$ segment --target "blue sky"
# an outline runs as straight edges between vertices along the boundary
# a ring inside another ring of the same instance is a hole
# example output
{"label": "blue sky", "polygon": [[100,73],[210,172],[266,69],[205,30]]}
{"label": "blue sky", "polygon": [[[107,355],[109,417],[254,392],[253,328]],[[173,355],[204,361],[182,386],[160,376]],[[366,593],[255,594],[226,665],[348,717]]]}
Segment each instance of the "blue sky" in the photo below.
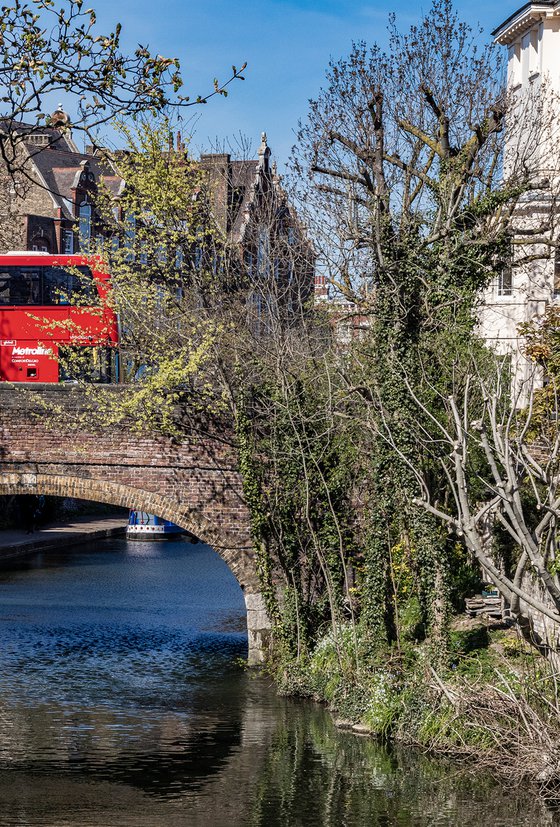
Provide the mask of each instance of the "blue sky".
{"label": "blue sky", "polygon": [[[308,100],[318,94],[330,58],[338,59],[348,53],[353,40],[385,42],[387,17],[394,10],[402,28],[406,28],[429,8],[429,1],[422,5],[401,0],[392,5],[346,0],[248,0],[239,3],[228,0],[123,0],[91,0],[101,28],[106,30],[118,21],[123,25],[123,45],[131,49],[137,43],[150,46],[152,51],[180,59],[188,93],[203,94],[211,89],[213,78],[226,79],[233,63],[238,66],[247,61],[246,80],[232,85],[228,98],[215,98],[207,106],[190,109],[195,151],[203,151],[211,146],[243,134],[249,138],[255,152],[263,129],[267,132],[269,143],[281,169],[289,154],[298,120],[305,117]],[[480,23],[487,34],[518,7],[493,0],[467,2],[460,0],[456,5],[461,16],[472,24]]]}

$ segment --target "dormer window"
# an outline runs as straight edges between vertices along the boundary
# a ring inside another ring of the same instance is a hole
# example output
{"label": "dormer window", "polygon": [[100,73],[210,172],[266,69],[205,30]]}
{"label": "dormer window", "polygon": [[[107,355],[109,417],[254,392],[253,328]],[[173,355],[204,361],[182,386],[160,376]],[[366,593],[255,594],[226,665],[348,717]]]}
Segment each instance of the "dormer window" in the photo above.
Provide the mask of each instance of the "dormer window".
{"label": "dormer window", "polygon": [[79,186],[83,188],[94,185],[95,183],[95,177],[93,173],[88,169],[84,169],[80,176],[79,181]]}
{"label": "dormer window", "polygon": [[61,252],[64,254],[74,254],[74,231],[65,229],[62,232],[62,248]]}

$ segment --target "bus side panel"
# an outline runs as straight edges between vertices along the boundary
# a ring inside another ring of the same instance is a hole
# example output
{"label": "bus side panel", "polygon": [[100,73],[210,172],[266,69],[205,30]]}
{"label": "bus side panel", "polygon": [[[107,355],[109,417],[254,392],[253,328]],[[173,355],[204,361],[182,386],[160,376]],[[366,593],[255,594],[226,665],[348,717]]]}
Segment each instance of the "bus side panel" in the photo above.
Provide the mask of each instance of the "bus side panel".
{"label": "bus side panel", "polygon": [[104,308],[83,308],[68,306],[55,306],[51,307],[0,307],[0,339],[31,340],[42,342],[63,342],[87,345],[118,343],[118,333],[116,315]]}
{"label": "bus side panel", "polygon": [[32,340],[9,340],[1,339],[0,344],[0,381],[19,382],[46,382],[51,383],[59,381],[58,364],[58,348],[53,344],[44,345]]}
{"label": "bus side panel", "polygon": [[1,307],[0,312],[0,338],[4,340],[12,339],[23,340],[47,341],[55,339],[68,339],[68,308],[18,307]]}
{"label": "bus side panel", "polygon": [[61,324],[56,335],[57,339],[85,345],[97,344],[101,345],[116,344],[118,340],[118,331],[115,313],[104,308],[91,309],[74,307],[69,307],[67,311],[67,322]]}
{"label": "bus side panel", "polygon": [[116,313],[108,304],[110,289],[110,279],[103,261],[97,257],[33,255],[24,251],[10,255],[0,255],[0,267],[89,267],[97,288],[100,304],[93,307],[80,307],[69,304],[29,305],[4,304],[0,306],[0,381],[23,382],[59,382],[58,348],[69,346],[111,348],[109,359],[117,363],[116,348],[118,344],[118,323]]}

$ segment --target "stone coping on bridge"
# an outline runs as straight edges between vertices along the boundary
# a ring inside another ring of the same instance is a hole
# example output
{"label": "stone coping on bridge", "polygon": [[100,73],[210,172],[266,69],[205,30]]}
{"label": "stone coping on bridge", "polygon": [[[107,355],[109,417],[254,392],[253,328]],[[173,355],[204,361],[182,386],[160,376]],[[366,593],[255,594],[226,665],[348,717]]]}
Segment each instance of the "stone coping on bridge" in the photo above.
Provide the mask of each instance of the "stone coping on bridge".
{"label": "stone coping on bridge", "polygon": [[115,393],[124,393],[132,386],[121,384],[114,384],[84,385],[77,382],[44,383],[40,382],[0,382],[0,392],[3,404],[16,407],[20,404],[21,399],[25,398],[32,402],[34,396],[56,399],[63,397],[66,401],[69,397],[78,400],[93,389],[104,390]]}
{"label": "stone coping on bridge", "polygon": [[124,536],[127,523],[127,513],[113,514],[106,517],[97,515],[77,517],[43,526],[29,534],[23,529],[0,530],[0,560],[30,555],[37,552],[65,548],[113,536]]}

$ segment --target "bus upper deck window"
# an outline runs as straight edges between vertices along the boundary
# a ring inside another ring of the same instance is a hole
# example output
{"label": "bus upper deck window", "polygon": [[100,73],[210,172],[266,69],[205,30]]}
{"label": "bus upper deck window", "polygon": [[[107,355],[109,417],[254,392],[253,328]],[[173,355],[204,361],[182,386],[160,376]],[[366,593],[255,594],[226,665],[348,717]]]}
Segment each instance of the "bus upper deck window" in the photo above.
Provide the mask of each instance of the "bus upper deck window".
{"label": "bus upper deck window", "polygon": [[44,269],[43,280],[43,303],[46,305],[61,305],[68,304],[70,299],[69,286],[69,275],[64,269],[49,267]]}
{"label": "bus upper deck window", "polygon": [[68,269],[54,266],[35,266],[5,265],[0,271],[0,305],[24,306],[35,305],[47,306],[76,304],[95,305],[99,304],[99,297],[90,268],[85,265]]}
{"label": "bus upper deck window", "polygon": [[10,303],[10,280],[11,278],[10,273],[0,272],[0,304],[7,305]]}
{"label": "bus upper deck window", "polygon": [[41,284],[40,271],[34,268],[14,267],[12,270],[10,282],[10,304],[17,305],[37,305],[41,303]]}

